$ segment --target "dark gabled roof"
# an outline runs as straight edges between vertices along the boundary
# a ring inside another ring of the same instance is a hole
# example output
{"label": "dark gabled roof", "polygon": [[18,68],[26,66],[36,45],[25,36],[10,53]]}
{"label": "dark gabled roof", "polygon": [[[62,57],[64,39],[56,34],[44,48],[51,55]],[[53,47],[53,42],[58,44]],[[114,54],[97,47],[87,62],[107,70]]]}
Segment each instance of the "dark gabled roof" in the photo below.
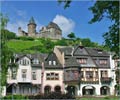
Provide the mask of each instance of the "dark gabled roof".
{"label": "dark gabled roof", "polygon": [[83,56],[89,55],[88,54],[84,46],[81,46],[77,45],[79,46],[74,46],[73,56],[74,55],[75,56],[77,56],[82,55],[80,56],[84,55]]}
{"label": "dark gabled roof", "polygon": [[90,48],[86,47],[86,48],[88,52],[91,56],[109,56],[109,53],[100,49],[96,48]]}
{"label": "dark gabled roof", "polygon": [[[77,56],[79,54],[79,55],[98,56],[99,57],[99,56],[103,56],[103,57],[105,56],[108,57],[109,56],[109,53],[105,51],[102,50],[97,48],[99,48],[83,47],[83,46],[74,46],[74,47],[69,47],[69,46],[60,46],[60,47],[57,47],[61,53],[64,52],[65,55],[65,57],[66,55],[72,55],[72,52],[74,54]],[[78,49],[79,47],[85,49],[83,50],[84,52],[83,53],[77,52]],[[76,53],[76,54],[75,53]]]}
{"label": "dark gabled roof", "polygon": [[75,57],[69,57],[65,62],[65,67],[79,67],[80,65],[77,61]]}
{"label": "dark gabled roof", "polygon": [[[45,68],[50,69],[61,69],[62,67],[62,66],[59,61],[55,53],[53,52],[51,52],[45,60],[44,65]],[[54,64],[50,65],[49,66],[49,61],[56,61],[56,65],[52,65]]]}
{"label": "dark gabled roof", "polygon": [[49,54],[45,54],[39,53],[41,54],[31,54],[31,58],[33,59],[37,59],[36,58],[43,62],[46,58],[48,55]]}
{"label": "dark gabled roof", "polygon": [[46,59],[47,55],[48,54],[41,54],[43,53],[39,54],[15,54],[14,57],[15,57],[17,61],[22,58],[24,57],[28,57],[30,60],[38,58],[37,59],[41,62],[45,61],[43,60]]}
{"label": "dark gabled roof", "polygon": [[68,46],[66,48],[66,46],[62,48],[58,48],[62,54],[63,51],[65,55],[71,55],[73,50],[73,48]]}
{"label": "dark gabled roof", "polygon": [[53,52],[49,53],[50,54],[46,57],[45,61],[50,61],[50,60],[54,61],[55,60],[56,62],[57,58],[57,57],[55,53]]}
{"label": "dark gabled roof", "polygon": [[47,27],[48,28],[53,28],[57,29],[61,31],[60,27],[55,23],[54,22],[50,22]]}

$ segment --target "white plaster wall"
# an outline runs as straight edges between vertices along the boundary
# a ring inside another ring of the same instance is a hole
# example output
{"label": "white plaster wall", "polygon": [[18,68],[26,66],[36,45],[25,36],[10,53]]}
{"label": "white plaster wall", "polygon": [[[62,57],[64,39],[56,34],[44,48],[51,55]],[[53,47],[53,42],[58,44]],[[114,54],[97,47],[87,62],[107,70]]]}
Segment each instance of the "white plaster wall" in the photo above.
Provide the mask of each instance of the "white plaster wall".
{"label": "white plaster wall", "polygon": [[[41,68],[36,68],[36,80],[32,80],[32,71],[31,62],[30,64],[26,66],[19,64],[18,69],[17,68],[17,73],[16,80],[11,79],[11,77],[12,73],[10,69],[8,69],[8,74],[10,74],[10,76],[8,76],[7,81],[9,83],[15,83],[20,82],[26,82],[24,83],[28,82],[32,82],[34,84],[41,84]],[[25,69],[27,70],[26,76],[26,80],[24,81],[23,81],[22,74],[22,70]],[[23,57],[28,60],[29,60],[30,63],[30,59],[26,58],[28,57]],[[19,61],[17,62],[19,63]]]}
{"label": "white plaster wall", "polygon": [[[36,72],[36,80],[32,80],[32,83],[35,84],[41,84],[41,72],[42,74],[41,69],[37,69]],[[32,75],[30,76],[32,77]],[[31,79],[32,79],[33,78],[31,78]]]}
{"label": "white plaster wall", "polygon": [[82,90],[84,86],[93,86],[95,89],[95,95],[100,95],[100,85],[98,84],[81,84],[80,91],[80,95],[83,95]]}

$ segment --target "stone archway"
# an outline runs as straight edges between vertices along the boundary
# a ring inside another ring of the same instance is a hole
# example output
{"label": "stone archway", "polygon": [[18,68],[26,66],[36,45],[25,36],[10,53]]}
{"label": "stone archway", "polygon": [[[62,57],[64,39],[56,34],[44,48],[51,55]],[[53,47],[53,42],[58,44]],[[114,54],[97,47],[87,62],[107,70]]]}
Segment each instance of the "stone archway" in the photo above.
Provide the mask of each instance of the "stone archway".
{"label": "stone archway", "polygon": [[67,90],[67,94],[68,93],[71,95],[76,96],[77,94],[77,88],[75,86],[69,85],[71,86],[68,85],[66,89]]}
{"label": "stone archway", "polygon": [[84,86],[82,89],[82,94],[85,95],[95,95],[95,87],[91,86]]}
{"label": "stone archway", "polygon": [[102,86],[100,89],[101,96],[102,95],[109,95],[110,93],[110,88],[107,86]]}
{"label": "stone archway", "polygon": [[48,85],[44,87],[44,93],[47,94],[51,92],[51,86],[48,86]]}
{"label": "stone archway", "polygon": [[56,87],[55,85],[54,91],[57,92],[61,92],[61,88],[58,84]]}

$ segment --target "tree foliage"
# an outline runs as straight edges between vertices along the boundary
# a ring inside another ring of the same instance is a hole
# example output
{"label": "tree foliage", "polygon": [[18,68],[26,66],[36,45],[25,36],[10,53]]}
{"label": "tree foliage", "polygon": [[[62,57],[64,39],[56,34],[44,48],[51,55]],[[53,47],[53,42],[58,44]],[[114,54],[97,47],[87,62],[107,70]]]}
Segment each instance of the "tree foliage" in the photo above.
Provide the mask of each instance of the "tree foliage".
{"label": "tree foliage", "polygon": [[69,37],[67,38],[74,39],[76,37],[74,33],[72,32],[66,36]]}
{"label": "tree foliage", "polygon": [[[119,12],[119,0],[103,1],[98,1],[100,0],[96,1],[94,5],[88,9],[91,11],[92,11],[93,15],[93,17],[90,21],[89,23],[91,24],[97,22],[101,21],[103,18],[107,18],[111,20],[113,24],[110,26],[109,27],[109,31],[103,34],[103,36],[105,40],[105,45],[109,47],[111,51],[115,52],[115,57],[119,57],[120,53],[119,52],[120,47],[119,38],[120,34],[119,36],[119,17],[120,19]],[[58,0],[61,4],[63,1],[64,5],[64,8],[66,8],[70,6],[72,0]]]}
{"label": "tree foliage", "polygon": [[1,64],[1,70],[0,71],[1,77],[0,81],[2,86],[5,86],[6,84],[7,75],[8,67],[8,63],[12,54],[12,52],[8,47],[6,43],[8,40],[6,33],[7,35],[8,33],[9,32],[5,30],[5,28],[7,24],[8,20],[9,21],[8,17],[2,14],[0,14],[0,19],[1,21],[0,26],[1,30],[0,28],[1,33],[0,31],[1,41],[1,55],[0,53],[1,59],[0,58]]}
{"label": "tree foliage", "polygon": [[70,4],[72,0],[59,0],[57,1],[61,4],[63,1],[64,3],[64,9],[65,9],[70,6]]}
{"label": "tree foliage", "polygon": [[6,38],[7,40],[14,39],[16,39],[16,34],[5,29],[3,30],[2,28],[1,33],[1,38],[7,37]]}
{"label": "tree foliage", "polygon": [[92,23],[90,24],[101,21],[103,18],[107,18],[111,20],[113,24],[109,27],[109,31],[103,34],[103,36],[105,40],[105,43],[108,47],[109,45],[110,50],[115,52],[117,55],[118,57],[119,55],[119,47],[120,49],[119,42],[119,16],[120,18],[119,13],[119,1],[96,1],[94,5],[95,6],[90,7],[89,10],[91,10],[93,14],[93,17],[89,23]]}

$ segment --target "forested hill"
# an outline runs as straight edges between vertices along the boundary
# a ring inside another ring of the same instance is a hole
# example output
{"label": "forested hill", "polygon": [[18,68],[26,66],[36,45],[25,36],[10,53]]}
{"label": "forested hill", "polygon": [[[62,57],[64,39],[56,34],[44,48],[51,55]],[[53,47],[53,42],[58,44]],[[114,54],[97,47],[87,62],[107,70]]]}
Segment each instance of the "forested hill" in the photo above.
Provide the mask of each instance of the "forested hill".
{"label": "forested hill", "polygon": [[5,30],[5,34],[7,35],[5,35],[8,39],[7,44],[8,48],[9,48],[13,50],[13,52],[18,53],[37,53],[35,52],[47,53],[51,52],[53,50],[54,46],[70,46],[81,45],[81,44],[86,47],[92,47],[99,48],[103,50],[107,50],[107,51],[109,50],[108,47],[101,45],[97,44],[99,43],[93,42],[88,38],[81,39],[81,38],[68,39],[64,39],[64,38],[61,40],[54,40],[54,41],[50,39],[40,38],[23,37],[19,37],[14,34],[15,33],[10,32],[7,30]]}
{"label": "forested hill", "polygon": [[88,47],[92,47],[99,48],[105,50],[109,50],[108,48],[101,45],[97,45],[99,44],[94,42],[89,41],[91,40],[87,38],[85,39],[77,39],[73,40],[69,39],[65,39],[53,41],[49,39],[47,39],[41,38],[37,39],[22,37],[18,37],[20,38],[9,40],[7,43],[8,47],[12,49],[13,49],[14,52],[18,53],[22,52],[23,53],[33,53],[35,52],[48,53],[52,51],[55,45],[56,47],[56,45],[59,46],[57,45],[62,46],[73,46],[82,44],[83,46]]}

